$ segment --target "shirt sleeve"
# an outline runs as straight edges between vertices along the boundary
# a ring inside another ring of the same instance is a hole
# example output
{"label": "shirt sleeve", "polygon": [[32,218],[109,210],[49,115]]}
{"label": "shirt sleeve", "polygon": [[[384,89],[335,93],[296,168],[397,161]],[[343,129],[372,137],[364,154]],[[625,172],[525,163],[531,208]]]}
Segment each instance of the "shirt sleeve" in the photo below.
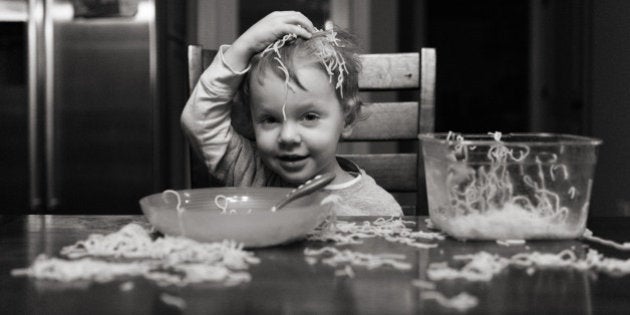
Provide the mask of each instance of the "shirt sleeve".
{"label": "shirt sleeve", "polygon": [[220,171],[219,167],[230,168],[231,162],[224,160],[229,146],[240,146],[249,141],[237,134],[231,125],[231,118],[230,114],[233,100],[245,75],[249,71],[250,67],[237,72],[224,61],[223,53],[230,46],[222,45],[210,66],[203,72],[184,109],[181,118],[181,125],[194,150],[202,156],[211,174],[221,181],[225,181],[225,171]]}

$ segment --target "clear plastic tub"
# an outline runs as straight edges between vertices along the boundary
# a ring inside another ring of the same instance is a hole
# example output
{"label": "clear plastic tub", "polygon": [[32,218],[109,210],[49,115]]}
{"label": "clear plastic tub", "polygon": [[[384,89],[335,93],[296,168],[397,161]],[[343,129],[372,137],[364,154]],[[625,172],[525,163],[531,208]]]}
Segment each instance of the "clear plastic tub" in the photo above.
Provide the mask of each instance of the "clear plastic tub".
{"label": "clear plastic tub", "polygon": [[585,230],[598,150],[601,140],[587,137],[560,134],[520,133],[502,134],[497,132],[486,134],[465,134],[447,133],[418,135],[422,143],[430,219],[444,232],[458,239],[500,240],[517,239],[570,239],[580,237]]}

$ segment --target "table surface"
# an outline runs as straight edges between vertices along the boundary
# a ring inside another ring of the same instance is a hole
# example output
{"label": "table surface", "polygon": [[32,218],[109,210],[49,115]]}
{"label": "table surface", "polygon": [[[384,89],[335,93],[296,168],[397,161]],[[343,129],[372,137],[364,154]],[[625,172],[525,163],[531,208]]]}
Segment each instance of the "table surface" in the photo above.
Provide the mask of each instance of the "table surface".
{"label": "table surface", "polygon": [[[413,266],[411,270],[402,271],[385,267],[372,270],[354,266],[355,278],[335,276],[335,268],[321,264],[309,265],[304,258],[304,248],[318,248],[324,245],[320,242],[302,241],[283,246],[254,250],[261,263],[250,267],[252,281],[232,287],[206,284],[198,284],[185,287],[161,287],[141,277],[119,279],[106,283],[63,283],[10,276],[11,269],[28,267],[38,254],[44,253],[51,256],[58,255],[61,248],[86,238],[89,234],[114,232],[129,222],[147,223],[142,216],[111,216],[29,215],[5,219],[0,228],[0,314],[116,314],[179,313],[302,313],[351,314],[355,313],[388,314],[427,313],[459,313],[443,307],[434,301],[420,299],[423,289],[411,285],[414,279],[427,279],[426,270],[431,262],[454,262],[452,255],[477,253],[481,250],[507,256],[527,250],[522,246],[502,246],[494,242],[444,240],[438,242],[439,246],[431,249],[419,249],[378,239],[365,239],[363,244],[342,246],[349,249],[363,252],[404,254]],[[479,298],[479,304],[467,312],[476,314],[549,313],[596,314],[630,313],[630,276],[617,277],[590,271],[554,270],[538,270],[529,276],[524,269],[509,267],[488,282],[473,282],[462,280],[445,280],[436,282],[438,291],[447,296],[453,296],[464,291]],[[572,240],[568,241],[527,241],[529,251],[559,252],[570,247],[580,256],[589,247],[596,249],[607,256],[628,259],[630,252],[624,252],[585,241]],[[596,235],[619,241],[630,240],[630,218],[602,218],[589,220],[588,226]],[[164,293],[181,298],[187,303],[184,310],[165,304],[160,297]],[[424,217],[405,217],[417,223],[415,228],[426,229]],[[121,284],[133,280],[134,288],[128,291],[121,290]],[[344,220],[374,220],[364,217]]]}

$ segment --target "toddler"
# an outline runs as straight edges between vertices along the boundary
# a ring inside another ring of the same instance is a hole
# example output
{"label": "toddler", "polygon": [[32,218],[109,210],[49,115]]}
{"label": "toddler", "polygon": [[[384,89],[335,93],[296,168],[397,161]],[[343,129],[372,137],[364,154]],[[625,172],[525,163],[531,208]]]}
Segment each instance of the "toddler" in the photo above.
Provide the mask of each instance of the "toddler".
{"label": "toddler", "polygon": [[[336,215],[402,215],[401,207],[390,194],[376,184],[374,180],[354,163],[336,156],[336,148],[341,136],[349,135],[361,112],[361,102],[358,96],[358,75],[361,68],[356,45],[348,33],[334,29],[321,31],[315,28],[309,19],[298,12],[271,12],[239,37],[231,46],[223,45],[212,63],[201,76],[188,101],[181,117],[182,125],[196,151],[200,152],[212,176],[223,182],[227,186],[296,186],[319,174],[333,172],[337,177],[324,189],[340,197],[334,208]],[[248,106],[255,140],[250,140],[232,127],[230,114],[240,88],[240,98]]]}

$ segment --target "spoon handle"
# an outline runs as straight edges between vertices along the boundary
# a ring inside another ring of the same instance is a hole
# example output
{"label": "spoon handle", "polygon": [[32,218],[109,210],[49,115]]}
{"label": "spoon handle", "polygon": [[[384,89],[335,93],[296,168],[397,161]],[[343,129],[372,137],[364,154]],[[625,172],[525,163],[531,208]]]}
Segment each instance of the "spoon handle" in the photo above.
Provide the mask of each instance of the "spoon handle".
{"label": "spoon handle", "polygon": [[331,182],[332,182],[335,177],[335,173],[327,173],[318,175],[299,186],[286,195],[286,196],[270,209],[273,212],[277,211],[288,203],[296,199],[311,193],[322,188]]}

